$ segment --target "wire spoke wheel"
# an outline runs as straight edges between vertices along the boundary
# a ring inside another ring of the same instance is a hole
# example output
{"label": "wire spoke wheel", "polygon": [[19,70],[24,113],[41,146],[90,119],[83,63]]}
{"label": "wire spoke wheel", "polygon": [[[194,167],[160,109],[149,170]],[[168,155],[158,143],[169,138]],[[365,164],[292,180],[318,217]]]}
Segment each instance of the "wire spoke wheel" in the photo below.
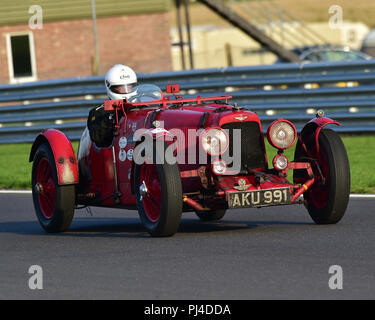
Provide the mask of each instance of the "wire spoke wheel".
{"label": "wire spoke wheel", "polygon": [[142,202],[146,215],[149,220],[153,222],[157,222],[160,218],[161,204],[161,190],[159,180],[158,172],[155,164],[144,164],[141,168],[141,174],[140,179],[145,185],[147,189],[147,193],[143,197]]}
{"label": "wire spoke wheel", "polygon": [[[156,237],[171,236],[176,233],[180,224],[182,212],[182,187],[179,168],[177,163],[173,164],[169,164],[162,161],[151,161],[150,160],[140,164],[135,164],[134,181],[134,187],[139,215],[144,226],[151,235]],[[164,159],[163,154],[158,154],[154,145],[154,155],[153,159]],[[165,144],[164,151],[167,146]]]}
{"label": "wire spoke wheel", "polygon": [[309,198],[312,204],[318,209],[323,210],[327,205],[329,200],[330,182],[329,161],[327,157],[327,152],[324,147],[320,148],[319,153],[316,149],[316,146],[314,145],[310,154],[310,155],[314,161],[311,161],[311,166],[314,174],[315,180],[314,184],[306,191],[305,196]]}
{"label": "wire spoke wheel", "polygon": [[32,189],[34,206],[37,217],[41,225],[45,231],[53,233],[66,231],[70,225],[74,214],[75,202],[75,185],[63,185],[61,186],[58,184],[57,171],[53,154],[49,145],[47,144],[41,144],[36,151],[33,162],[32,175]]}
{"label": "wire spoke wheel", "polygon": [[53,215],[54,206],[55,198],[55,186],[52,174],[51,166],[49,162],[46,158],[42,158],[38,165],[37,170],[37,180],[35,186],[39,188],[38,193],[38,199],[42,213],[46,219],[51,219]]}
{"label": "wire spoke wheel", "polygon": [[[348,204],[350,191],[350,167],[345,147],[339,135],[335,132],[329,129],[323,129],[319,135],[319,150],[316,149],[315,142],[313,135],[304,141],[309,152],[308,156],[299,143],[296,148],[295,161],[305,161],[301,159],[310,158],[310,162],[313,170],[315,180],[313,185],[304,193],[304,197],[307,203],[307,209],[312,219],[318,224],[334,224],[341,220],[345,213]],[[296,173],[294,177],[301,178],[301,174]]]}

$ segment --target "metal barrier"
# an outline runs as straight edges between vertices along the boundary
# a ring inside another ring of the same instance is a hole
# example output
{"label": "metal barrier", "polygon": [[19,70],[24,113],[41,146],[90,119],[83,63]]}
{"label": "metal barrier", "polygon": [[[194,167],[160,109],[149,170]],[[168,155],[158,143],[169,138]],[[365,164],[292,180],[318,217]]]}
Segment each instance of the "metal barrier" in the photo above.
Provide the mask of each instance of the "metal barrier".
{"label": "metal barrier", "polygon": [[[270,122],[280,117],[292,120],[299,129],[311,118],[317,109],[324,109],[327,115],[341,122],[343,126],[337,129],[343,132],[375,132],[375,60],[361,62],[290,64],[280,64],[250,67],[234,67],[219,69],[210,69],[176,72],[166,72],[150,74],[139,74],[139,83],[153,83],[165,90],[166,84],[179,83],[183,94],[187,96],[202,95],[200,96],[219,95],[229,91],[238,105],[257,112],[265,129]],[[102,103],[105,97],[104,76],[89,77],[53,80],[13,85],[0,85],[0,137],[0,143],[32,142],[39,131],[48,128],[59,128],[73,140],[78,139],[85,126],[88,112],[91,108]]]}

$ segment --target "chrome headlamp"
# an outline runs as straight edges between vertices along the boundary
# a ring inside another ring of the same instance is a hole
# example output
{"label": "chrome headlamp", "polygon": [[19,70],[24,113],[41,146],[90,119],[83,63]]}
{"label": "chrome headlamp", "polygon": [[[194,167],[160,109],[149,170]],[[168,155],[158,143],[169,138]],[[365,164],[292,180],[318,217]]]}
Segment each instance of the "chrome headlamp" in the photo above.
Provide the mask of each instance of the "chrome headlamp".
{"label": "chrome headlamp", "polygon": [[267,131],[267,136],[268,140],[272,146],[278,149],[282,150],[291,147],[294,143],[297,137],[297,132],[295,126],[289,121],[282,119],[280,119],[273,122],[269,127]]}
{"label": "chrome headlamp", "polygon": [[209,154],[209,155],[216,156],[222,155],[227,149],[229,145],[229,140],[227,132],[222,129],[218,127],[212,127],[207,129],[206,129],[201,136],[201,143],[203,150]]}

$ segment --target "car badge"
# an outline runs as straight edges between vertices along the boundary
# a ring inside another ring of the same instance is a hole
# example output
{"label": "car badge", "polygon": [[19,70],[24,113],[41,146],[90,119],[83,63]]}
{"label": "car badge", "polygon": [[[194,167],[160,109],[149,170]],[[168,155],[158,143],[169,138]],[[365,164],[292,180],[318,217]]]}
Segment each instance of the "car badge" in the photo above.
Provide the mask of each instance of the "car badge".
{"label": "car badge", "polygon": [[243,121],[247,119],[249,117],[247,116],[238,116],[240,117],[235,117],[236,120]]}
{"label": "car badge", "polygon": [[119,147],[122,149],[126,147],[127,143],[127,138],[125,137],[121,137],[119,140]]}
{"label": "car badge", "polygon": [[129,149],[127,153],[127,157],[129,161],[132,161],[133,159],[133,154],[134,150],[133,149]]}
{"label": "car badge", "polygon": [[151,132],[151,133],[155,134],[164,133],[168,133],[168,131],[166,129],[162,128],[155,128],[149,132]]}
{"label": "car badge", "polygon": [[127,156],[127,154],[125,150],[123,149],[121,149],[119,153],[119,159],[122,163],[123,162],[126,160]]}
{"label": "car badge", "polygon": [[252,185],[250,184],[246,184],[246,180],[244,179],[239,179],[238,184],[238,186],[234,186],[235,189],[241,191],[243,191],[247,189]]}
{"label": "car badge", "polygon": [[155,128],[161,127],[160,126],[160,121],[156,120],[152,123]]}

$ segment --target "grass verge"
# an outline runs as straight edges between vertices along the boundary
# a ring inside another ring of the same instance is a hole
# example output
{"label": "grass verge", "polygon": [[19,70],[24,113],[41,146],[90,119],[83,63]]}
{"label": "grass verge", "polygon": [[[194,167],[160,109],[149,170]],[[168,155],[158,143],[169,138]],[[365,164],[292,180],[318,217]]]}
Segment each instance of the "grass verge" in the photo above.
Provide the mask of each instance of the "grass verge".
{"label": "grass verge", "polygon": [[[375,193],[375,135],[367,135],[351,136],[343,135],[342,138],[347,150],[351,167],[351,178],[352,182],[351,193]],[[30,189],[31,174],[32,164],[28,162],[29,154],[31,148],[31,144],[12,144],[8,145],[0,145],[0,189]],[[266,142],[269,163],[271,163],[273,157],[277,151]],[[294,151],[294,147],[287,150],[286,154],[289,159],[293,159]],[[78,142],[74,142],[73,147],[76,151],[78,147]]]}
{"label": "grass verge", "polygon": [[[0,189],[31,189],[31,181],[32,163],[29,162],[29,156],[32,144],[7,144],[5,145],[0,145]],[[73,147],[75,151],[78,149],[78,142],[73,142]]]}
{"label": "grass verge", "polygon": [[[351,171],[351,193],[375,193],[375,161],[373,161],[375,154],[375,135],[341,135],[341,137],[347,150]],[[266,147],[269,165],[272,168],[272,160],[277,150],[271,146],[266,141]],[[285,154],[291,161],[294,157],[295,145],[291,148],[286,150]]]}

